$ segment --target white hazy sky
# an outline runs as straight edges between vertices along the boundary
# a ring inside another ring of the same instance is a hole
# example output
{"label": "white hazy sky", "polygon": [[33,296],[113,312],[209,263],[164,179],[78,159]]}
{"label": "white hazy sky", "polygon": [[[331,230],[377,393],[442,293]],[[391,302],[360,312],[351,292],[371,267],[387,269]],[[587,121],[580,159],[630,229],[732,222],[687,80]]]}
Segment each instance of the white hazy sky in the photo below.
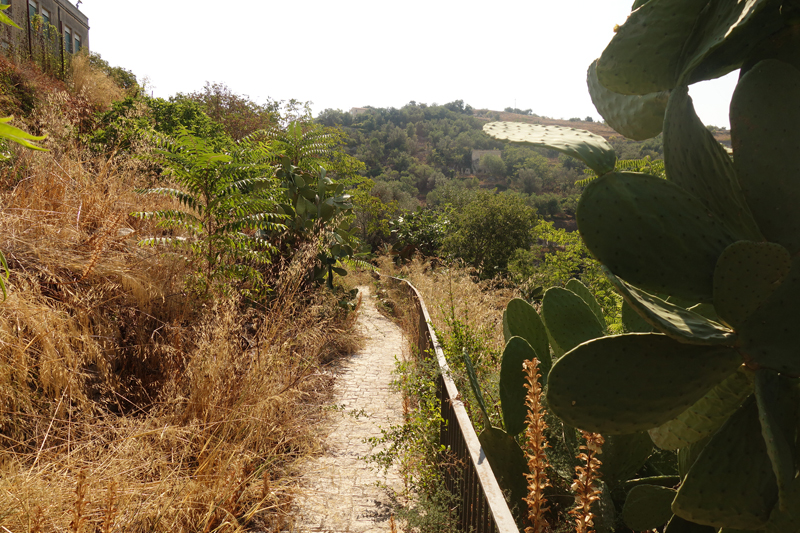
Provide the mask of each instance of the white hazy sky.
{"label": "white hazy sky", "polygon": [[[165,0],[133,3],[120,0],[83,0],[80,9],[90,18],[90,48],[112,64],[132,70],[139,78],[148,77],[155,97],[201,89],[206,82],[223,82],[237,94],[245,94],[262,104],[266,99],[312,101],[314,115],[327,108],[347,110],[354,106],[401,107],[410,101],[441,104],[460,99],[474,107],[498,110],[512,106],[555,118],[599,116],[591,102],[585,83],[586,69],[613,36],[613,25],[625,22],[633,0],[498,0],[487,2],[439,0],[392,2],[377,0]],[[690,90],[701,118],[707,125],[728,126],[728,105],[736,78],[735,73],[720,80],[698,84]]]}

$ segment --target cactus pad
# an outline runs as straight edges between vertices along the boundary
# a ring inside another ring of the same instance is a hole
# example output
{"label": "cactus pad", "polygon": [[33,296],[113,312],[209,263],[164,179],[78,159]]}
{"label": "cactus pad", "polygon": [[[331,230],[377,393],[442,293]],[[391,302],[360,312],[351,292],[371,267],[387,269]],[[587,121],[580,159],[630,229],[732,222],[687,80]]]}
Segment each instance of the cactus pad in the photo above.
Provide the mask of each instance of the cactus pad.
{"label": "cactus pad", "polygon": [[795,380],[790,384],[787,378],[779,376],[777,372],[767,369],[761,369],[756,372],[755,383],[755,392],[762,434],[778,485],[780,508],[788,509],[787,488],[795,476],[795,459],[792,445],[794,441],[795,427],[794,421],[795,417],[796,399],[792,389],[796,387]]}
{"label": "cactus pad", "polygon": [[800,332],[797,326],[797,318],[800,314],[800,255],[793,259],[790,271],[780,285],[759,308],[738,329],[741,342],[741,348],[746,358],[761,367],[768,368],[795,376],[800,375],[800,353],[797,348],[800,341]]}
{"label": "cactus pad", "polygon": [[470,385],[483,417],[485,427],[491,427],[491,423],[485,401],[483,397],[478,378],[471,358],[465,348],[463,354],[464,363],[466,368]]}
{"label": "cactus pad", "polygon": [[696,115],[687,87],[679,87],[671,93],[664,122],[664,160],[668,179],[696,197],[742,240],[762,240],[762,236],[739,187],[733,164],[725,150]]}
{"label": "cactus pad", "polygon": [[664,531],[664,533],[717,533],[717,528],[698,524],[685,520],[678,516],[673,516]]}
{"label": "cactus pad", "polygon": [[600,473],[602,478],[612,490],[620,483],[629,480],[636,472],[640,470],[652,453],[653,449],[653,444],[646,432],[638,432],[633,434],[623,435],[604,435],[605,441],[602,447],[602,463],[600,467]]}
{"label": "cactus pad", "polygon": [[681,480],[680,476],[674,475],[663,475],[659,476],[654,476],[642,478],[631,479],[625,482],[621,486],[622,490],[627,491],[636,486],[645,484],[650,485],[654,485],[668,487],[673,487],[678,485]]}
{"label": "cactus pad", "polygon": [[602,309],[591,291],[579,280],[574,278],[569,280],[565,286],[565,288],[576,294],[587,304],[594,314],[601,325],[605,328],[605,320]]}
{"label": "cactus pad", "polygon": [[765,533],[795,533],[800,530],[800,477],[791,481],[787,489],[787,498],[789,505],[783,510],[776,506],[773,510],[765,529]]}
{"label": "cactus pad", "polygon": [[741,241],[727,247],[718,260],[714,275],[714,305],[717,312],[723,320],[734,327],[741,326],[751,314],[759,308],[778,287],[791,268],[791,257],[784,247],[776,243]]}
{"label": "cactus pad", "polygon": [[721,345],[733,346],[736,341],[736,335],[731,329],[720,323],[692,310],[705,305],[714,309],[710,304],[700,304],[693,306],[683,306],[675,302],[680,299],[671,298],[665,300],[636,288],[610,273],[606,275],[622,295],[625,300],[642,318],[645,322],[654,327],[656,331],[663,333],[680,342],[690,344]]}
{"label": "cactus pad", "polygon": [[753,392],[753,385],[751,372],[742,367],[711,390],[701,399],[674,419],[656,428],[650,429],[649,433],[652,440],[659,448],[670,450],[684,448],[709,436],[726,422],[729,418]]}
{"label": "cactus pad", "polygon": [[800,144],[800,131],[797,127],[800,122],[800,70],[786,63],[770,59],[757,64],[741,78],[733,95],[730,112],[735,165],[742,189],[754,216],[767,240],[783,244],[793,255],[800,250],[800,179],[800,160],[797,156],[797,148]]}
{"label": "cactus pad", "polygon": [[525,387],[526,377],[523,368],[524,361],[534,359],[536,355],[528,342],[519,337],[512,337],[507,343],[503,352],[501,366],[499,382],[499,392],[504,423],[506,432],[512,435],[517,435],[525,429],[527,410],[525,404],[527,391]]}
{"label": "cactus pad", "polygon": [[605,335],[604,327],[599,322],[589,306],[577,295],[571,291],[558,287],[552,287],[545,292],[542,303],[542,316],[548,331],[558,346],[566,352],[586,341],[600,337]]}
{"label": "cactus pad", "polygon": [[689,310],[639,290],[612,274],[606,268],[606,275],[613,285],[619,290],[626,302],[640,314],[643,319],[659,331],[680,342],[691,344],[703,344],[712,345],[719,344],[732,346],[735,342],[736,336],[731,330],[723,326]]}
{"label": "cactus pad", "polygon": [[539,360],[539,369],[543,379],[541,383],[546,383],[547,377],[552,364],[552,359],[550,355],[548,336],[544,325],[538,313],[529,303],[517,297],[509,302],[503,316],[503,323],[504,339],[507,343],[513,336],[521,337],[527,341]]}
{"label": "cactus pad", "polygon": [[607,434],[627,434],[656,427],[672,419],[694,404],[710,390],[741,366],[741,358],[735,350],[726,347],[685,345],[659,334],[629,334],[599,338],[585,343],[566,354],[554,364],[548,385],[547,401],[553,413],[570,425],[591,431]]}
{"label": "cactus pad", "polygon": [[632,488],[627,496],[622,513],[622,517],[626,526],[635,531],[647,531],[661,527],[669,521],[672,516],[671,504],[677,491],[667,487],[643,484]]}
{"label": "cactus pad", "polygon": [[649,333],[654,331],[654,328],[641,317],[627,302],[623,300],[621,311],[621,317],[624,333]]}
{"label": "cactus pad", "polygon": [[509,491],[512,502],[520,502],[527,494],[527,482],[524,476],[529,470],[524,453],[513,437],[499,429],[488,427],[479,436],[479,440],[482,447],[500,487],[504,492]]}
{"label": "cactus pad", "polygon": [[673,512],[689,520],[717,527],[727,527],[754,530],[763,529],[778,498],[777,484],[761,432],[756,402],[752,396],[745,403],[714,435],[695,461],[683,482],[673,503]]}
{"label": "cactus pad", "polygon": [[688,446],[679,449],[677,454],[678,458],[678,472],[681,479],[684,479],[693,465],[699,455],[711,439],[712,435],[710,435]]}
{"label": "cactus pad", "polygon": [[625,95],[616,93],[607,89],[598,81],[596,71],[596,62],[592,62],[587,72],[587,83],[592,101],[598,111],[603,117],[608,125],[624,136],[636,140],[644,140],[657,136],[662,130],[669,93],[665,91],[646,95]]}
{"label": "cactus pad", "polygon": [[797,43],[800,42],[800,26],[793,24],[776,31],[767,39],[762,40],[756,48],[751,53],[742,66],[740,75],[744,75],[756,64],[766,59],[776,59],[792,65],[796,68],[800,70],[800,57],[797,53]]}
{"label": "cactus pad", "polygon": [[600,175],[613,171],[616,164],[616,156],[612,146],[602,137],[580,129],[512,122],[494,122],[484,125],[483,130],[489,135],[498,139],[532,144],[556,150],[581,160],[590,168]]}
{"label": "cactus pad", "polygon": [[713,304],[703,303],[688,307],[688,310],[705,317],[713,321],[718,323],[722,323]]}
{"label": "cactus pad", "polygon": [[661,292],[699,302],[712,301],[713,273],[718,257],[727,246],[737,240],[727,228],[693,196],[671,182],[648,175],[622,172],[605,175],[591,182],[586,188],[578,204],[577,217],[578,228],[586,245],[595,257],[617,275],[637,286],[652,292]]}
{"label": "cactus pad", "polygon": [[691,35],[695,23],[707,3],[694,0],[650,0],[631,14],[625,23],[621,25],[597,62],[597,74],[600,83],[608,89],[621,94],[642,95],[668,90],[676,86],[684,45]]}
{"label": "cactus pad", "polygon": [[760,40],[770,35],[781,27],[777,3],[769,0],[747,0],[734,2],[710,2],[708,8],[700,18],[699,22],[684,49],[690,51],[682,67],[684,72],[682,78],[689,84],[720,77],[740,67],[744,59]]}

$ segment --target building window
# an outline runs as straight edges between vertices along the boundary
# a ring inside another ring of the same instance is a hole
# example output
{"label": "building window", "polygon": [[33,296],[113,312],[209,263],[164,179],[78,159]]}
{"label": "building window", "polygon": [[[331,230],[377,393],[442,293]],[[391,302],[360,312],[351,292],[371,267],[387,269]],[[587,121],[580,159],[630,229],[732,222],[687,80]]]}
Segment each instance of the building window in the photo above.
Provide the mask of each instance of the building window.
{"label": "building window", "polygon": [[75,34],[74,38],[75,52],[80,52],[82,47],[81,37]]}
{"label": "building window", "polygon": [[5,12],[7,15],[11,13],[11,7],[10,9],[11,4],[11,0],[0,0],[0,6],[9,6],[6,10]]}
{"label": "building window", "polygon": [[32,18],[38,14],[38,6],[37,2],[29,1],[28,6],[29,4],[29,17]]}
{"label": "building window", "polygon": [[50,24],[50,14],[46,9],[42,9],[41,11],[41,15],[43,20],[43,23],[46,25]]}
{"label": "building window", "polygon": [[73,37],[72,32],[70,28],[65,26],[64,29],[64,39],[66,51],[72,54],[74,50],[73,45]]}

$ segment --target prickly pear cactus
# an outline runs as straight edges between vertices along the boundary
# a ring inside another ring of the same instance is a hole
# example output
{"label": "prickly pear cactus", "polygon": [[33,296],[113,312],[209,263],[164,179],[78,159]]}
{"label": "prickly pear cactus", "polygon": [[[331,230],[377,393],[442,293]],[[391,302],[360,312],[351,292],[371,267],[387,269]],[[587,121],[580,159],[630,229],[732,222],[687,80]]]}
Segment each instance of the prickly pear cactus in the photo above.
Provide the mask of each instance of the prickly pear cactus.
{"label": "prickly pear cactus", "polygon": [[[573,347],[553,364],[548,381],[547,401],[553,413],[579,427],[612,435],[648,429],[656,445],[678,450],[683,478],[673,498],[667,532],[757,530],[779,533],[797,532],[800,513],[800,378],[800,106],[800,20],[797,0],[636,0],[633,12],[589,71],[589,88],[599,112],[623,134],[641,138],[663,131],[666,179],[616,171],[605,163],[614,159],[608,152],[598,159],[598,142],[592,138],[582,149],[579,136],[571,135],[570,154],[580,157],[587,154],[600,176],[585,188],[577,210],[578,228],[589,250],[605,267],[624,300],[625,335],[598,337]],[[732,159],[721,148],[696,115],[687,87],[696,82],[739,70],[741,75],[730,106]],[[639,528],[651,527],[632,502],[628,515]],[[639,491],[641,496],[669,499],[668,491]],[[487,132],[512,132],[513,127],[489,124]],[[526,140],[519,132],[496,136],[519,142]],[[547,139],[531,137],[534,143],[547,145]]]}
{"label": "prickly pear cactus", "polygon": [[[551,349],[556,357],[584,342],[606,336],[605,318],[600,306],[589,288],[574,278],[564,288],[554,287],[547,290],[542,301],[541,315],[526,301],[519,299],[510,301],[503,316],[504,332],[507,342],[503,355],[500,382],[501,404],[506,431],[512,435],[524,430],[524,413],[519,413],[511,406],[517,401],[513,393],[521,394],[521,361],[533,357],[539,358],[543,385],[549,380],[552,363]],[[619,520],[614,509],[627,505],[627,492],[623,487],[631,483],[643,486],[639,491],[657,490],[663,487],[649,479],[633,479],[642,470],[659,471],[653,459],[653,443],[647,433],[638,427],[625,434],[605,435],[600,472],[604,484],[610,491],[609,498],[616,505],[599,505],[592,511],[599,514],[600,523],[612,524]],[[553,445],[569,450],[573,447],[567,440],[576,433],[577,422],[565,417],[562,431],[555,432],[553,436],[560,434],[565,442]],[[598,361],[598,381],[603,387],[608,385],[603,361]],[[646,513],[650,511],[649,500],[632,504],[634,512]],[[663,525],[671,517],[671,513],[661,521],[656,516],[654,528]],[[677,473],[677,461],[674,461],[674,473]],[[661,503],[665,500],[662,490]],[[571,479],[569,471],[566,479]],[[663,504],[660,511],[664,514]]]}

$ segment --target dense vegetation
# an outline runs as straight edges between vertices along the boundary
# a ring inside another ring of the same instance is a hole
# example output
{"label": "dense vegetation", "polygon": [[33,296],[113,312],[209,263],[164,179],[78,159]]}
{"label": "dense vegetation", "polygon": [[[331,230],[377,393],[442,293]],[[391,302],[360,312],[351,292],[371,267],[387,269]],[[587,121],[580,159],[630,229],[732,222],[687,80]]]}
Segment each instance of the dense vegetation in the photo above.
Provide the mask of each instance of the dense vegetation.
{"label": "dense vegetation", "polygon": [[[0,525],[10,530],[181,531],[292,527],[290,483],[297,461],[312,448],[314,425],[331,378],[320,369],[354,346],[352,293],[343,279],[353,267],[394,269],[438,295],[438,318],[444,346],[482,438],[502,484],[528,473],[537,479],[526,503],[537,510],[549,498],[548,521],[567,531],[569,516],[604,531],[623,531],[625,523],[660,528],[673,514],[662,502],[687,474],[671,443],[661,452],[644,430],[649,419],[618,435],[612,423],[570,407],[556,385],[582,373],[561,371],[587,340],[600,345],[641,339],[655,327],[684,343],[706,345],[708,338],[683,334],[653,306],[710,329],[730,343],[733,333],[708,324],[719,318],[702,297],[675,302],[670,284],[643,275],[641,284],[660,295],[647,294],[608,273],[609,264],[632,280],[651,265],[617,263],[601,242],[587,246],[575,230],[580,195],[631,171],[648,173],[647,186],[659,191],[679,173],[664,165],[665,150],[690,150],[672,130],[635,142],[588,118],[559,121],[523,109],[477,110],[459,100],[441,106],[412,102],[399,109],[326,110],[314,119],[300,101],[257,103],[219,83],[166,99],[146,96],[134,74],[93,54],[72,57],[62,82],[44,74],[38,65],[0,59],[0,116],[19,115],[19,125],[41,138],[3,136],[0,166],[0,249],[8,260],[2,289],[9,295],[0,308]],[[409,363],[399,381],[419,408],[392,438],[412,445],[399,455],[409,464],[425,458],[426,466],[408,475],[421,507],[405,511],[409,524],[428,528],[440,510],[443,531],[452,519],[431,465],[440,452],[431,439],[439,423],[432,394],[435,371],[421,359]],[[524,123],[585,127],[607,139],[593,139],[615,163],[605,167],[559,147],[503,142],[483,132],[487,122],[501,119]],[[505,361],[527,361],[531,423],[523,422],[526,409],[503,402]],[[716,140],[729,140],[728,131],[704,126],[688,111],[687,127],[727,172],[733,167]],[[658,520],[626,521],[633,486],[658,493]],[[491,442],[549,461],[499,465]],[[729,410],[755,387],[736,357],[738,372],[724,382],[738,389]],[[776,372],[758,374],[761,390],[786,382],[793,363],[780,358]],[[525,517],[517,489],[507,484],[519,522],[546,531],[543,519]],[[793,465],[790,476],[776,467],[782,499],[796,486]],[[553,367],[552,402],[542,407],[542,389]],[[680,504],[707,513],[702,498],[690,496]],[[538,323],[536,336],[519,325],[516,314]],[[612,428],[610,435],[579,433],[575,427]],[[765,506],[749,523],[764,524]],[[593,454],[605,444],[602,468]],[[699,270],[693,262],[685,270],[686,280]],[[771,450],[763,465],[787,450]],[[637,222],[629,217],[614,237]],[[749,261],[761,248],[746,245]],[[731,525],[712,515],[705,523]],[[31,140],[49,151],[29,151]],[[753,423],[753,400],[745,416]],[[683,204],[668,213],[681,217]]]}
{"label": "dense vegetation", "polygon": [[4,279],[7,296],[0,308],[0,526],[12,531],[240,531],[255,527],[278,530],[292,528],[291,500],[298,461],[315,449],[316,426],[331,379],[321,368],[357,347],[350,292],[337,283],[336,290],[321,290],[322,284],[344,274],[342,261],[355,260],[359,248],[349,228],[353,204],[333,178],[345,177],[360,164],[341,152],[338,134],[312,123],[295,103],[259,107],[219,86],[168,100],[145,96],[129,73],[94,56],[73,56],[66,83],[43,74],[37,65],[0,58],[0,115],[16,115],[14,124],[45,139],[32,139],[48,151],[31,150],[3,137],[0,169],[0,247],[9,267]]}
{"label": "dense vegetation", "polygon": [[[484,134],[481,128],[488,120],[501,115],[485,110],[475,110],[461,100],[442,105],[429,105],[412,102],[399,109],[364,108],[346,112],[335,110],[325,110],[315,119],[321,124],[340,128],[348,134],[347,152],[366,164],[365,174],[375,182],[371,193],[386,203],[396,201],[400,209],[409,210],[422,205],[440,205],[450,200],[454,189],[473,189],[477,187],[520,192],[541,216],[574,215],[575,201],[580,190],[574,183],[583,178],[584,163],[551,150],[501,143]],[[614,142],[620,146],[623,159],[661,158],[660,140],[656,139],[642,143],[628,141],[615,134]],[[486,154],[473,162],[474,150],[490,150],[499,152]],[[529,114],[524,116],[546,121],[550,119]]]}

